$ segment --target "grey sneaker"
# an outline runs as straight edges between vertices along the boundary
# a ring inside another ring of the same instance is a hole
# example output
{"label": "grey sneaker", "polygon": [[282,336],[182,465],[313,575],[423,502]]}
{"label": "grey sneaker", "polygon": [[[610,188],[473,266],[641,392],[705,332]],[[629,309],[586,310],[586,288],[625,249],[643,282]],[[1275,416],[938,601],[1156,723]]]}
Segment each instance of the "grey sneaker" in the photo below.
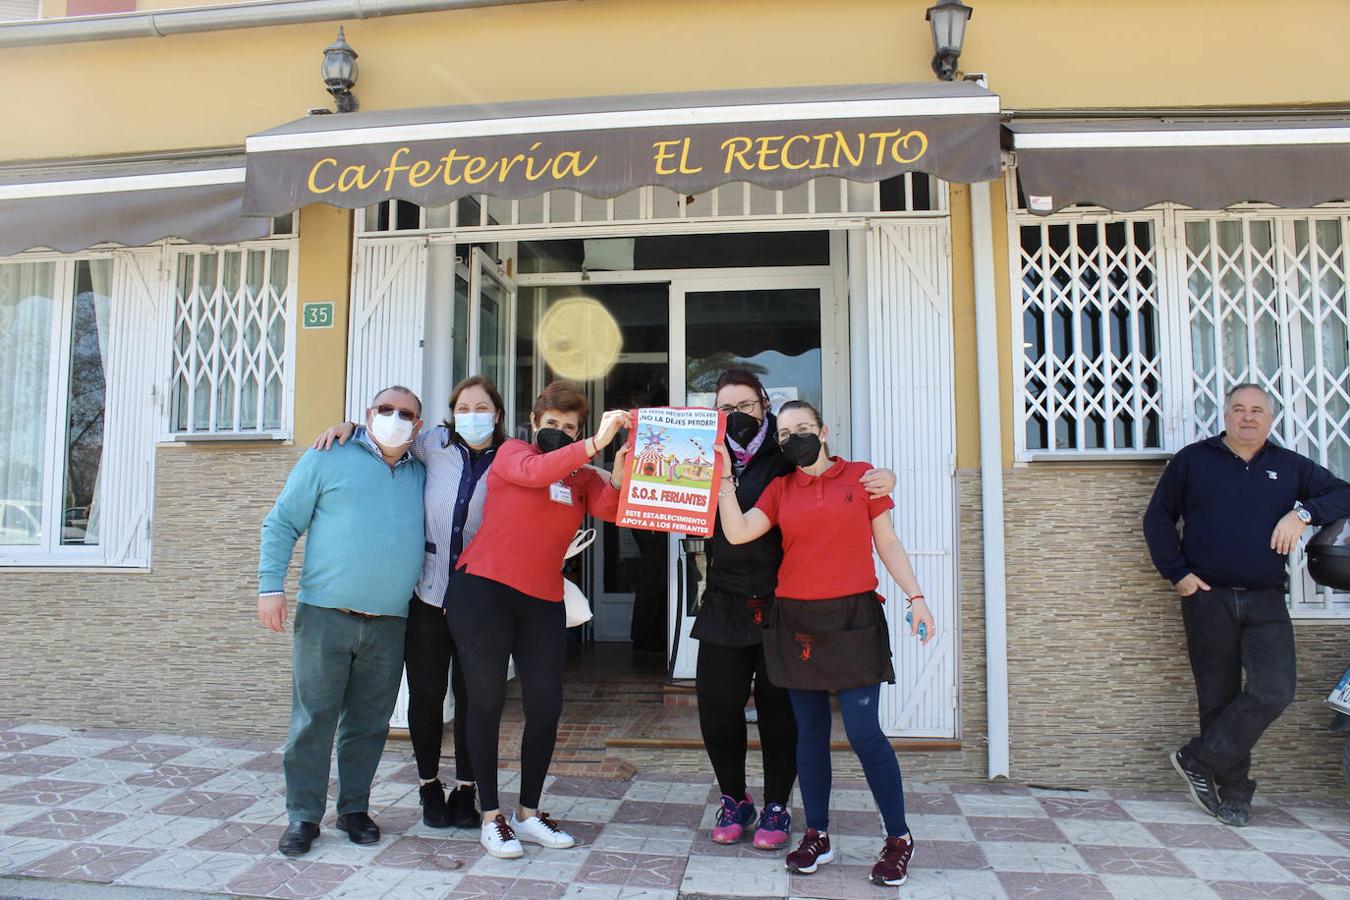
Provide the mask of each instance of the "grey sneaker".
{"label": "grey sneaker", "polygon": [[1189,793],[1194,802],[1209,815],[1214,816],[1218,814],[1220,806],[1217,790],[1213,779],[1197,770],[1187,762],[1180,750],[1169,754],[1169,760],[1172,766],[1184,779]]}
{"label": "grey sneaker", "polygon": [[1224,824],[1234,827],[1243,827],[1248,824],[1250,815],[1250,803],[1244,801],[1222,802],[1216,814],[1217,819]]}

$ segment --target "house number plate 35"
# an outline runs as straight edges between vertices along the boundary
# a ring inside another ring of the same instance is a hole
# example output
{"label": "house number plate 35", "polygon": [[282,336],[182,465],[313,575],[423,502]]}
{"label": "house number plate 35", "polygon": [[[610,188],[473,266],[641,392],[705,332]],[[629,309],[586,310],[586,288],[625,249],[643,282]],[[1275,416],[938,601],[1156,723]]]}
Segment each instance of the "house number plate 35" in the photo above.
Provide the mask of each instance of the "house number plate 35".
{"label": "house number plate 35", "polygon": [[330,328],[334,326],[334,301],[314,302],[302,304],[302,327],[307,329]]}

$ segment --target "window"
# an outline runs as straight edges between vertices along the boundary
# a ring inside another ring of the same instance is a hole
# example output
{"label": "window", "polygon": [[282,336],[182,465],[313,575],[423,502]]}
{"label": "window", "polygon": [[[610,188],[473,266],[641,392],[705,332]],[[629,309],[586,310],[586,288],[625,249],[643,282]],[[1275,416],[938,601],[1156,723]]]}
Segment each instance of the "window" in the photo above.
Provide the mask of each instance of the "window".
{"label": "window", "polygon": [[1102,216],[1061,221],[1024,218],[1018,221],[1019,253],[1022,420],[1020,442],[1023,453],[1097,451],[1156,451],[1163,447],[1158,278],[1158,219],[1151,217],[1128,218]]}
{"label": "window", "polygon": [[[1128,216],[1082,209],[1043,218],[1013,212],[1014,278],[1020,282],[1015,333],[1022,346],[1016,383],[1023,426],[1016,434],[1020,460],[1151,451],[1163,454],[1222,429],[1222,400],[1232,385],[1251,381],[1269,390],[1277,406],[1272,438],[1345,476],[1350,475],[1350,215],[1343,206],[1301,212],[1256,208],[1204,213],[1167,206]],[[1350,597],[1319,588],[1308,577],[1300,552],[1291,566],[1290,595],[1295,616],[1350,616]]]}
{"label": "window", "polygon": [[0,557],[57,555],[103,557],[98,548],[105,537],[102,487],[106,481],[105,413],[109,405],[109,351],[114,264],[112,258],[0,263]]}
{"label": "window", "polygon": [[290,362],[293,344],[295,247],[289,243],[174,251],[174,311],[169,431],[188,440],[194,435],[285,436],[290,429]]}

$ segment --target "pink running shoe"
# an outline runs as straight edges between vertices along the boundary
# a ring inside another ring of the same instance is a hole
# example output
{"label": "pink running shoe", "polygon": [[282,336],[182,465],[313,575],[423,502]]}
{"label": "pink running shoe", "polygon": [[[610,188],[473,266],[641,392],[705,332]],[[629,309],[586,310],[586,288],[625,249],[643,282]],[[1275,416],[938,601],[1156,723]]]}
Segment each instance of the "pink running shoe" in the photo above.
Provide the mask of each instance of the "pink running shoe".
{"label": "pink running shoe", "polygon": [[790,837],[791,815],[782,803],[767,803],[759,817],[759,824],[754,835],[753,844],[757,849],[778,850],[786,846]]}
{"label": "pink running shoe", "polygon": [[747,829],[754,825],[757,818],[756,810],[752,799],[747,793],[744,799],[739,802],[729,795],[722,795],[714,827],[712,831],[712,841],[721,844],[732,844],[740,842],[744,837]]}

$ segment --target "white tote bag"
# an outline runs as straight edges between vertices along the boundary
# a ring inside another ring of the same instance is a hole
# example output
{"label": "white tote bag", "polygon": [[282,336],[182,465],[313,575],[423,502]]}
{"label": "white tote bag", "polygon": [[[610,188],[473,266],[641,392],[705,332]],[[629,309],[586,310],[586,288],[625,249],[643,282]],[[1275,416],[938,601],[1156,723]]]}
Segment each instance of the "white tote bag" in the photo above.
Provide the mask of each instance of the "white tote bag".
{"label": "white tote bag", "polygon": [[[577,584],[564,577],[564,593],[563,600],[565,608],[566,627],[570,628],[585,624],[593,618],[588,599]],[[565,554],[565,559],[569,559],[579,554],[593,543],[597,532],[593,529],[578,529]]]}

